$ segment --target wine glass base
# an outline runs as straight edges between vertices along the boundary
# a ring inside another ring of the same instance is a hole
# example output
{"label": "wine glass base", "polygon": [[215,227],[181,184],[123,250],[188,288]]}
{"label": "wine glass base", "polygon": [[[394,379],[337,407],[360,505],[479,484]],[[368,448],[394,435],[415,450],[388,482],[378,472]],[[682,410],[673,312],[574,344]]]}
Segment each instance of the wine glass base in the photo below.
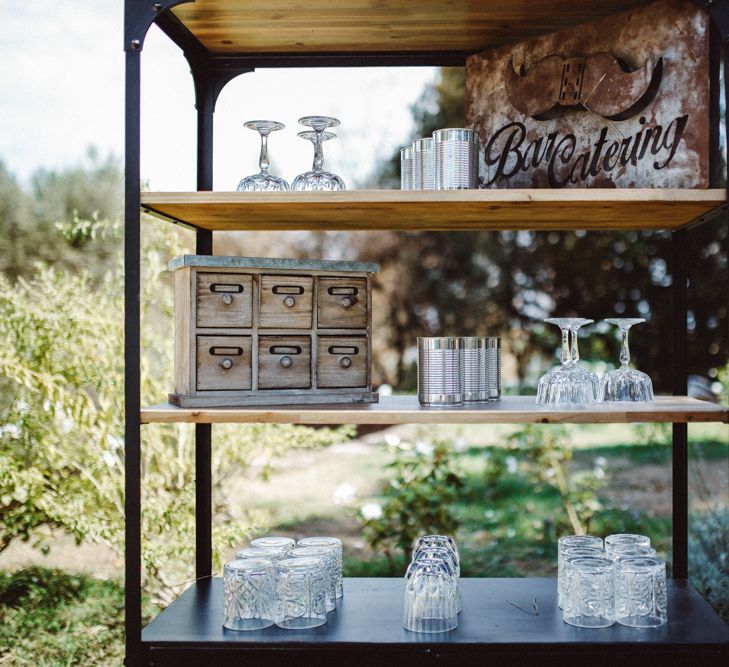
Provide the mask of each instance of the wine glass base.
{"label": "wine glass base", "polygon": [[607,372],[600,383],[600,402],[641,402],[654,400],[652,381],[648,375],[638,370],[621,368]]}
{"label": "wine glass base", "polygon": [[322,171],[309,171],[297,176],[293,182],[292,186],[292,190],[297,191],[340,191],[347,190],[344,181],[337,175],[330,172]]}
{"label": "wine glass base", "polygon": [[282,178],[274,176],[270,174],[259,173],[254,175],[249,176],[241,180],[236,189],[239,192],[266,191],[285,191],[290,189],[288,182]]}
{"label": "wine glass base", "polygon": [[591,372],[577,366],[562,367],[549,371],[540,378],[537,391],[536,404],[545,406],[566,405],[577,406],[597,403],[597,379]]}

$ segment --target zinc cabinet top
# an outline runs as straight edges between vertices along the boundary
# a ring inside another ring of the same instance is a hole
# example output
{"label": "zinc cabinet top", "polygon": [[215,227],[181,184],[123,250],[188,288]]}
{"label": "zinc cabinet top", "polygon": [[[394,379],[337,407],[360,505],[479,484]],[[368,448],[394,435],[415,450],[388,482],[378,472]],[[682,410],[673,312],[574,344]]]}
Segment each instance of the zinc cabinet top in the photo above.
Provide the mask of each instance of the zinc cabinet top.
{"label": "zinc cabinet top", "polygon": [[205,255],[183,255],[170,260],[167,268],[172,271],[187,267],[210,268],[229,268],[273,270],[326,271],[335,272],[370,273],[379,272],[380,264],[373,262],[338,261],[324,260],[268,258]]}

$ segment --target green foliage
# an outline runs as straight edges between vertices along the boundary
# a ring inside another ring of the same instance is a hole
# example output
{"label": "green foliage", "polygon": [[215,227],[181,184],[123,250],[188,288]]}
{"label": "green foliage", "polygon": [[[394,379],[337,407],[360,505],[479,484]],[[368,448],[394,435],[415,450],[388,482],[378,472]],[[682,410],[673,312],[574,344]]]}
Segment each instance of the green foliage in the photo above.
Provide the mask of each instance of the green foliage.
{"label": "green foliage", "polygon": [[[0,275],[0,401],[0,550],[16,538],[34,540],[34,545],[46,549],[39,526],[60,527],[80,540],[92,540],[123,553],[124,495],[123,311],[121,265],[117,255],[97,282],[86,272],[71,273],[38,264],[34,276],[12,280]],[[141,470],[143,494],[142,519],[145,540],[143,552],[145,584],[161,603],[170,600],[174,586],[191,578],[194,558],[194,429],[183,424],[144,427]],[[216,427],[213,454],[214,485],[215,563],[220,566],[224,550],[241,543],[255,529],[261,529],[261,518],[255,512],[239,509],[227,496],[230,478],[248,470],[254,459],[266,474],[272,461],[290,449],[324,446],[348,437],[352,429],[314,429],[291,426],[257,425],[248,427]],[[156,402],[169,391],[172,374],[172,292],[165,269],[167,257],[184,251],[175,229],[146,221],[142,266],[142,403]],[[119,225],[94,216],[90,221],[77,218],[62,226],[66,236],[84,244],[119,239]]]}
{"label": "green foliage", "polygon": [[712,605],[725,621],[729,624],[729,512],[726,508],[691,516],[689,544],[689,570],[691,582],[708,602]]}
{"label": "green foliage", "polygon": [[[391,477],[383,492],[382,506],[373,503],[365,506],[360,510],[359,517],[365,538],[374,550],[381,550],[387,558],[393,573],[397,571],[397,562],[409,562],[414,540],[422,534],[454,534],[459,525],[451,508],[463,483],[462,476],[455,464],[451,446],[444,442],[429,443],[425,442],[409,443],[399,442],[393,446],[395,459],[387,466]],[[396,552],[402,553],[402,559],[398,559]]]}
{"label": "green foliage", "polygon": [[605,484],[605,462],[600,461],[590,470],[570,471],[569,466],[573,453],[569,440],[569,430],[559,426],[528,425],[509,436],[509,442],[516,446],[529,463],[530,473],[536,481],[551,485],[559,492],[569,523],[569,527],[576,535],[588,532],[591,518],[602,507],[595,492]]}
{"label": "green foliage", "polygon": [[34,568],[11,573],[0,573],[0,664],[57,667],[63,665],[105,666],[122,664],[124,633],[124,591],[122,583],[114,580],[104,581],[81,575],[70,575],[60,571],[41,568]]}

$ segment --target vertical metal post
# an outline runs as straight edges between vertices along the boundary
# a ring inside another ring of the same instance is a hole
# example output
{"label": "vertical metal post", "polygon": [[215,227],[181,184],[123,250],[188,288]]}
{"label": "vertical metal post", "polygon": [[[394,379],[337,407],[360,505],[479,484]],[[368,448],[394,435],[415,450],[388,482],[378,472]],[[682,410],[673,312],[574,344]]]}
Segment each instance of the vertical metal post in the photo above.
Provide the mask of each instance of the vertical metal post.
{"label": "vertical metal post", "polygon": [[[206,582],[212,571],[212,424],[196,424],[195,429],[196,521],[196,578]],[[202,72],[194,73],[197,95],[197,190],[212,190],[213,182],[213,119],[214,99],[211,79]],[[213,254],[213,236],[211,231],[198,229],[196,233],[196,255]]]}
{"label": "vertical metal post", "polygon": [[[688,233],[686,229],[679,229],[672,233],[672,278],[673,380],[673,395],[686,395],[688,387],[687,322],[688,307],[687,296],[688,289],[687,280],[687,249]],[[672,452],[673,520],[672,524],[673,578],[686,579],[688,575],[688,423],[674,424],[672,426]]]}
{"label": "vertical metal post", "polygon": [[125,98],[125,237],[124,242],[125,292],[124,311],[125,319],[124,342],[125,366],[125,595],[126,665],[132,667],[142,664],[141,629],[141,478],[140,369],[140,120],[140,50],[126,51]]}

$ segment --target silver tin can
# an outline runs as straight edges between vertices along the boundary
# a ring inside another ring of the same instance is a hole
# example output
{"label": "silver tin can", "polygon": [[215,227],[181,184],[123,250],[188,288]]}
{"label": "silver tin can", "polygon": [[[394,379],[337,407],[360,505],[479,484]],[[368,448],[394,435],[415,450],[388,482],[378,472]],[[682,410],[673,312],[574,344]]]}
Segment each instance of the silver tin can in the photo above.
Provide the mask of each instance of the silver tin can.
{"label": "silver tin can", "polygon": [[489,400],[499,400],[501,396],[502,383],[501,380],[501,339],[498,337],[485,338],[487,351],[486,375],[489,394]]}
{"label": "silver tin can", "polygon": [[464,402],[485,402],[490,400],[490,394],[489,379],[487,369],[488,345],[489,338],[479,337],[461,337],[463,370],[464,396]]}
{"label": "silver tin can", "polygon": [[459,338],[447,337],[419,337],[417,341],[418,345],[418,398],[421,405],[436,407],[450,407],[462,405],[464,400],[462,366],[462,350]]}
{"label": "silver tin can", "polygon": [[433,190],[435,187],[435,174],[433,142],[433,138],[422,138],[412,142],[413,176],[413,190]]}
{"label": "silver tin can", "polygon": [[479,155],[479,138],[476,131],[464,128],[447,128],[434,131],[433,136],[435,175],[435,189],[439,190],[462,189],[477,189],[479,185],[478,163]]}
{"label": "silver tin can", "polygon": [[412,146],[408,146],[401,149],[400,153],[401,155],[401,190],[412,190],[413,188],[412,184],[413,180],[413,155]]}

